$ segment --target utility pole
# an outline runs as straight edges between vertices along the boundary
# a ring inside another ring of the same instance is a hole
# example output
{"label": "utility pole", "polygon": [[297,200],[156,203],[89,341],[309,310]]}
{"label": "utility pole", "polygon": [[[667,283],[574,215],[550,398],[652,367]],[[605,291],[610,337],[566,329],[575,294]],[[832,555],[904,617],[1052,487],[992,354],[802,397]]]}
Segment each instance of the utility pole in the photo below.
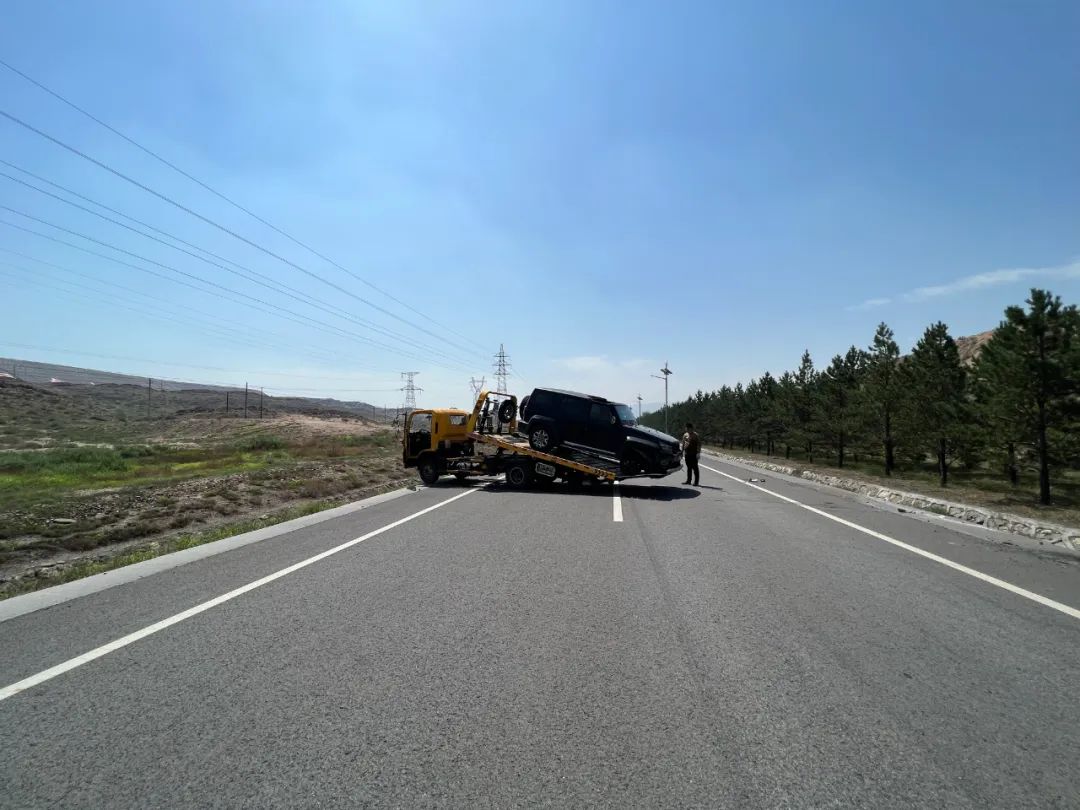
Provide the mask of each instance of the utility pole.
{"label": "utility pole", "polygon": [[229,413],[229,401],[230,393],[227,389],[226,394],[226,407],[225,411],[227,416]]}
{"label": "utility pole", "polygon": [[401,372],[401,378],[406,382],[402,390],[405,396],[404,409],[410,411],[416,409],[416,394],[421,393],[423,389],[416,387],[414,377],[420,373],[416,371]]}
{"label": "utility pole", "polygon": [[508,386],[508,377],[511,367],[510,360],[505,351],[503,344],[500,344],[499,352],[495,355],[493,366],[497,389],[498,391],[503,393],[507,392]]}
{"label": "utility pole", "polygon": [[640,420],[641,416],[642,398],[640,394],[636,397],[638,405],[638,419]]}
{"label": "utility pole", "polygon": [[246,381],[245,386],[244,396],[243,415],[244,420],[247,418],[248,404],[248,384]]}
{"label": "utility pole", "polygon": [[665,428],[665,433],[669,433],[668,420],[668,378],[673,372],[668,368],[668,364],[666,361],[664,366],[660,371],[663,376],[657,375],[651,375],[652,377],[664,380],[665,388],[664,420]]}
{"label": "utility pole", "polygon": [[263,417],[263,408],[264,392],[262,387],[260,387],[260,391],[259,414],[259,418],[262,419]]}
{"label": "utility pole", "polygon": [[148,377],[148,387],[147,410],[147,418],[151,417],[150,416],[151,405],[152,385],[152,379]]}

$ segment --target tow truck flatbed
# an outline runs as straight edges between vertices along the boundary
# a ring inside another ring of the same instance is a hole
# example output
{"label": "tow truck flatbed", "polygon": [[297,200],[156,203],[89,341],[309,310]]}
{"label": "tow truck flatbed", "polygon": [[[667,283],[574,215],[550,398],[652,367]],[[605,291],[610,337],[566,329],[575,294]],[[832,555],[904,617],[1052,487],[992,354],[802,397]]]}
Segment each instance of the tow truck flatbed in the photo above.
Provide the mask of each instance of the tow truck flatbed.
{"label": "tow truck flatbed", "polygon": [[[584,475],[611,482],[615,481],[618,476],[617,461],[610,464],[601,457],[597,457],[594,464],[583,463],[577,460],[535,450],[529,445],[527,440],[513,435],[475,432],[469,432],[468,437],[474,441],[494,447],[506,453],[529,458],[556,468],[565,468]],[[542,475],[544,471],[536,470],[536,475]],[[546,477],[555,477],[554,469],[551,475]]]}

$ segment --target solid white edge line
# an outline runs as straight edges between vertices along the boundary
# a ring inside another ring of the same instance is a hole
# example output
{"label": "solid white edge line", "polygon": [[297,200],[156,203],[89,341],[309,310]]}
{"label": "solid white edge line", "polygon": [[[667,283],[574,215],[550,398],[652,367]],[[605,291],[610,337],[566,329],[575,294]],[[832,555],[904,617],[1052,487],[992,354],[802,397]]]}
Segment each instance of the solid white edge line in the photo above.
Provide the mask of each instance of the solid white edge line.
{"label": "solid white edge line", "polygon": [[1010,583],[891,537],[795,500],[714,468],[701,464],[704,468],[818,515],[936,562],[1030,600],[1065,614],[1075,619],[1080,619],[1080,610],[1076,609]]}
{"label": "solid white edge line", "polygon": [[621,499],[618,488],[618,482],[613,482],[613,522],[623,522],[623,513]]}
{"label": "solid white edge line", "polygon": [[260,542],[357,512],[419,491],[409,488],[402,488],[322,511],[219,540],[165,554],[148,560],[6,599],[0,601],[0,623],[160,573],[184,565],[238,549],[255,542]]}
{"label": "solid white edge line", "polygon": [[306,559],[148,626],[0,689],[0,702],[6,699],[167,628],[329,557],[456,501],[472,493],[473,488],[459,494]]}

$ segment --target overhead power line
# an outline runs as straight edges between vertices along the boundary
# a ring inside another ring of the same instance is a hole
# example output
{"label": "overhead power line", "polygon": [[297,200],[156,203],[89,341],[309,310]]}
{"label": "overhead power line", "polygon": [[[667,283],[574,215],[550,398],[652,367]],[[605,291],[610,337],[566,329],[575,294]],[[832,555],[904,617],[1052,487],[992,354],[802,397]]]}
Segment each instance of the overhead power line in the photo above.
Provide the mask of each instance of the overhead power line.
{"label": "overhead power line", "polygon": [[223,293],[228,300],[259,312],[284,319],[331,335],[337,338],[346,337],[364,341],[368,339],[353,336],[349,333],[331,326],[324,326],[314,319],[303,316],[294,317],[289,314],[280,314],[273,309],[288,313],[290,311],[274,305],[260,306],[261,300],[175,268],[165,267],[175,273],[221,291],[216,292],[180,279],[173,278],[158,271],[129,262],[11,222],[0,220],[0,225],[16,229],[114,263],[126,267],[145,273],[172,283],[179,284],[202,293],[218,297]]}
{"label": "overhead power line", "polygon": [[[221,317],[190,306],[154,296],[145,292],[43,260],[22,252],[0,247],[0,251],[82,278],[96,284],[118,289],[172,309],[185,310],[212,324],[218,324],[217,329],[234,333],[241,337],[259,336],[265,340],[284,341],[284,343],[271,344],[275,349],[294,353],[323,362],[341,363],[341,355],[306,347],[298,351],[295,345],[288,344],[288,338],[261,327],[246,325],[242,328],[220,325]],[[375,367],[369,366],[350,359],[349,365],[359,369],[378,371]],[[19,266],[1,262],[11,267]],[[31,272],[26,268],[19,268],[27,272]],[[199,319],[194,319],[194,323],[200,323]]]}
{"label": "overhead power line", "polygon": [[[15,214],[93,243],[195,280],[218,289],[290,315],[292,320],[299,318],[324,331],[328,329],[340,335],[407,357],[423,361],[430,361],[430,359],[340,328],[301,314],[251,295],[229,288],[225,286],[109,243],[64,227],[11,207],[0,204],[0,210],[5,210]],[[0,224],[6,225],[105,259],[142,271],[148,271],[147,269],[83,247],[0,219]]]}
{"label": "overhead power line", "polygon": [[[149,308],[141,302],[126,300],[88,285],[64,279],[49,278],[45,281],[27,268],[0,261],[0,265],[10,270],[0,270],[0,274],[11,277],[10,268],[25,274],[30,277],[14,276],[21,282],[60,292],[78,303],[82,304],[89,300],[100,301],[110,306],[121,308],[143,318],[179,324],[189,329],[193,326],[204,333],[222,340],[246,346],[278,352],[289,351],[293,348],[260,336],[259,330],[242,330],[229,327],[213,320],[213,315],[202,318],[180,315],[161,308]],[[323,355],[299,352],[322,362],[340,362],[339,358],[329,354]],[[62,284],[90,292],[90,297],[84,292],[76,292],[54,284]],[[357,368],[372,371],[378,371],[374,367],[354,364]],[[151,301],[161,302],[161,299],[145,296]],[[168,302],[163,302],[166,308],[173,306]]]}
{"label": "overhead power line", "polygon": [[[35,351],[44,351],[128,362],[148,363],[166,367],[189,368],[199,370],[217,371],[227,373],[254,377],[271,376],[290,376],[298,379],[305,378],[298,375],[289,375],[281,372],[226,369],[220,367],[169,361],[140,357],[89,352],[71,349],[45,346],[0,340],[0,345]],[[269,388],[265,390],[284,390],[333,391],[363,393],[382,393],[399,392],[401,388],[345,389],[291,388],[286,389],[278,388]],[[164,379],[171,382],[191,382],[166,378],[160,378],[155,375],[155,379]],[[119,376],[142,376],[140,375],[124,375],[118,372],[102,372]],[[47,363],[41,363],[41,365],[58,365]],[[216,383],[207,383],[213,385],[220,385]]]}
{"label": "overhead power line", "polygon": [[401,322],[430,336],[454,345],[464,351],[464,347],[447,340],[444,335],[440,335],[362,297],[334,282],[241,235],[227,227],[137,180],[4,110],[0,109],[0,115],[45,139],[98,166],[104,170],[219,230],[338,291]]}
{"label": "overhead power line", "polygon": [[428,320],[460,338],[465,339],[481,349],[481,344],[439,322],[354,272],[313,248],[196,177],[68,99],[7,62],[0,60],[0,65],[74,110],[78,112],[123,140],[225,202],[302,248],[357,280],[408,310]]}
{"label": "overhead power line", "polygon": [[[238,263],[234,262],[145,223],[139,223],[172,239],[242,269],[243,273],[145,232],[1,171],[0,176],[132,232],[203,262],[250,281],[274,292],[285,295],[327,313],[356,323],[376,333],[409,344],[418,349],[453,360],[453,356],[401,334],[387,329],[320,300],[304,292]],[[101,204],[77,194],[75,195],[96,205]],[[136,221],[120,212],[115,212],[120,216]],[[0,160],[3,165],[14,165]],[[43,179],[51,185],[62,187]],[[16,166],[18,171],[26,171]]]}
{"label": "overhead power line", "polygon": [[[287,347],[210,322],[181,316],[159,309],[136,305],[77,282],[58,279],[43,280],[32,276],[32,271],[5,263],[0,264],[22,271],[32,277],[12,276],[10,270],[0,270],[0,277],[7,276],[51,291],[84,306],[89,301],[95,301],[130,312],[141,318],[178,324],[188,329],[193,326],[215,339],[253,348],[275,351],[287,350]],[[72,290],[57,284],[77,288]],[[372,367],[365,368],[374,371]]]}

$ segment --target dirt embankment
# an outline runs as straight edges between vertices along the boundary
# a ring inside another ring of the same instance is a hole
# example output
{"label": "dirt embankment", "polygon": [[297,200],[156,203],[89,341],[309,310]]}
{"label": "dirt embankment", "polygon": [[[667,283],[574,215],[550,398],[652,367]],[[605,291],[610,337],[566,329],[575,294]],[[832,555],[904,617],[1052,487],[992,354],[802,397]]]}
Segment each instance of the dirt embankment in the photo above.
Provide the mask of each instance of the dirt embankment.
{"label": "dirt embankment", "polygon": [[160,417],[110,411],[124,392],[109,391],[103,399],[20,386],[0,386],[0,411],[27,415],[18,421],[0,421],[0,473],[0,596],[27,590],[89,560],[101,560],[178,537],[196,540],[227,532],[232,527],[341,503],[414,480],[401,466],[399,434],[367,419],[335,410],[329,413],[264,413],[264,418],[245,419],[215,411],[182,409]]}

